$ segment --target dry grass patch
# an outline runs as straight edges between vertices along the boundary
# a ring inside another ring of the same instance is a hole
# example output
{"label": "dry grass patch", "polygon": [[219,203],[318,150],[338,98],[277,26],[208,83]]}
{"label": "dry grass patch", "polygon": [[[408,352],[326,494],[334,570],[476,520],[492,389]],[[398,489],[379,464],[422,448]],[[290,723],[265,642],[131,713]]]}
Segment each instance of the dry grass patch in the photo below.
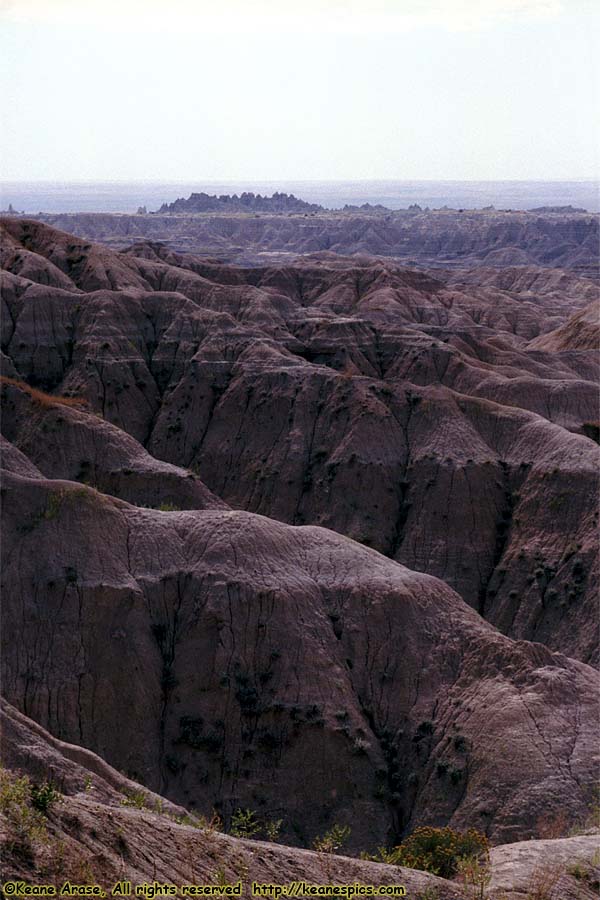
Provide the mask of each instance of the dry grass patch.
{"label": "dry grass patch", "polygon": [[24,381],[15,379],[8,376],[0,376],[0,383],[13,386],[29,395],[34,402],[45,408],[56,406],[79,407],[88,407],[88,402],[85,398],[79,397],[72,397],[57,395],[52,395],[31,386]]}

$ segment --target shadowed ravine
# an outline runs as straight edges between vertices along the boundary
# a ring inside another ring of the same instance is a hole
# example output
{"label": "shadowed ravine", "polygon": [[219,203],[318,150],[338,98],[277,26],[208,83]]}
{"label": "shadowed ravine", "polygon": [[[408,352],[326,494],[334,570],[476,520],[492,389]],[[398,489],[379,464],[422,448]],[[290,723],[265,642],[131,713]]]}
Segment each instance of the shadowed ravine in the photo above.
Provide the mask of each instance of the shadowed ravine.
{"label": "shadowed ravine", "polygon": [[10,704],[59,739],[88,748],[134,780],[186,809],[229,817],[242,806],[282,821],[285,842],[305,847],[335,822],[352,824],[351,851],[393,844],[422,823],[478,828],[497,845],[538,836],[537,822],[561,814],[571,825],[584,818],[592,797],[598,739],[595,616],[597,593],[597,284],[573,271],[535,266],[426,272],[389,260],[334,257],[241,269],[144,243],[122,253],[30,221],[10,217],[2,222],[3,410],[3,691]]}

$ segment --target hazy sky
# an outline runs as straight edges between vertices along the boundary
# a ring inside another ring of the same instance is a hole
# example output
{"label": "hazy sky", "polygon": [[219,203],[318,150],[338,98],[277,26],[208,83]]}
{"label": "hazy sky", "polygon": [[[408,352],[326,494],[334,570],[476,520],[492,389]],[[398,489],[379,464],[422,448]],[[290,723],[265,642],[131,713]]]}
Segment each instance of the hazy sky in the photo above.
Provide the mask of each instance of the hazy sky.
{"label": "hazy sky", "polygon": [[426,179],[538,179],[595,177],[600,173],[599,144],[600,74],[594,57],[600,54],[598,18],[591,0],[208,0],[0,0],[0,26],[2,30],[0,172],[4,180],[147,179],[167,180]]}

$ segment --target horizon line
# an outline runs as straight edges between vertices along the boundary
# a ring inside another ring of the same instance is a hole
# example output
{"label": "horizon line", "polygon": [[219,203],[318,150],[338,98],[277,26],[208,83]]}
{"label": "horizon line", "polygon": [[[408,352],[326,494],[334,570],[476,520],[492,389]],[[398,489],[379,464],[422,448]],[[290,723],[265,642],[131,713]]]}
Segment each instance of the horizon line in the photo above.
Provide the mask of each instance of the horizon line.
{"label": "horizon line", "polygon": [[292,177],[278,178],[204,178],[193,177],[175,180],[157,178],[93,178],[51,179],[1,178],[0,184],[168,184],[181,185],[196,182],[207,185],[214,184],[231,184],[245,182],[249,184],[275,184],[281,182],[304,184],[320,183],[325,184],[384,183],[388,182],[409,183],[444,183],[467,184],[524,183],[600,183],[600,172],[598,175],[542,178],[476,178],[472,179],[440,178],[408,178],[388,177],[366,178],[296,178]]}

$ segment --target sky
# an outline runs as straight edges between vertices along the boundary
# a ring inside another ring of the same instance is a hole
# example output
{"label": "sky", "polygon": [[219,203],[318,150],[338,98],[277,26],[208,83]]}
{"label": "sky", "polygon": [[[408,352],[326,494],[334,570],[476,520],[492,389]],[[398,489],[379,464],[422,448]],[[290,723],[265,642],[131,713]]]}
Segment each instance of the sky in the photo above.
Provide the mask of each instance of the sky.
{"label": "sky", "polygon": [[5,180],[162,180],[183,180],[438,179],[475,180],[597,178],[600,174],[600,136],[599,3],[583,0],[206,0],[0,0],[1,59],[0,64],[0,176]]}

